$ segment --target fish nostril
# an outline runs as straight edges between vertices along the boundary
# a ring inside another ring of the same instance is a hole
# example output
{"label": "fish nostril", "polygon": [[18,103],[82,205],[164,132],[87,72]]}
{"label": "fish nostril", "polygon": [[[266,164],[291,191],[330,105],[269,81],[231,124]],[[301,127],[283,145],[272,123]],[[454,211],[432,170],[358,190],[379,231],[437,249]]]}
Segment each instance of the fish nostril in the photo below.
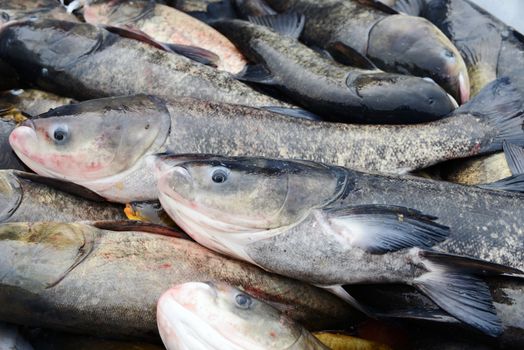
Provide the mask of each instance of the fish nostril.
{"label": "fish nostril", "polygon": [[22,126],[24,126],[32,128],[34,130],[36,129],[35,126],[34,122],[30,119],[28,119],[24,121],[21,125]]}

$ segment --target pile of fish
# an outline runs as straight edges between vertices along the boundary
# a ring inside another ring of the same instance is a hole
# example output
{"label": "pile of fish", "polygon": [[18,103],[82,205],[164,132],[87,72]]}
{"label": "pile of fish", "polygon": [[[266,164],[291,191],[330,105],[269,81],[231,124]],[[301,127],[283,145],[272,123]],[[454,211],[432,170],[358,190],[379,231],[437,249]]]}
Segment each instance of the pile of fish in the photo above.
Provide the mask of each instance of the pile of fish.
{"label": "pile of fish", "polygon": [[0,0],[0,323],[0,349],[246,349],[523,349],[524,337],[524,35],[468,0],[73,0]]}

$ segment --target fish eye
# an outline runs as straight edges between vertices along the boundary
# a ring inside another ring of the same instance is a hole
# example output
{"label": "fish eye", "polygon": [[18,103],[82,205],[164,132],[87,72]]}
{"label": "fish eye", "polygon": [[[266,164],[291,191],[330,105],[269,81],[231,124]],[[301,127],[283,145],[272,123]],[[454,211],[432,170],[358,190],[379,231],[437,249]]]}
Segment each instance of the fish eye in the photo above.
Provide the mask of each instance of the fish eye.
{"label": "fish eye", "polygon": [[218,183],[223,183],[226,181],[227,181],[229,173],[228,173],[227,169],[221,168],[214,170],[211,177],[213,182]]}
{"label": "fish eye", "polygon": [[0,15],[3,20],[8,21],[10,20],[10,18],[9,14],[5,12],[1,12],[1,14]]}
{"label": "fish eye", "polygon": [[236,307],[243,309],[249,309],[252,304],[252,300],[251,297],[243,293],[240,293],[235,296]]}
{"label": "fish eye", "polygon": [[53,140],[56,144],[64,144],[67,140],[69,135],[68,128],[68,127],[64,125],[60,125],[55,128],[52,132],[52,136]]}

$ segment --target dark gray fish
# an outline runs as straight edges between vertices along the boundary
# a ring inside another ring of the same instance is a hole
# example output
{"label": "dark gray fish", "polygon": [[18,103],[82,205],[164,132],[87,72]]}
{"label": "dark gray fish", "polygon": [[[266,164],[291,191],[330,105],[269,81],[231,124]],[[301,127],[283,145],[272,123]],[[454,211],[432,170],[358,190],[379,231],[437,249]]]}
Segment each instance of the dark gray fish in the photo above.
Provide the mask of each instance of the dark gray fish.
{"label": "dark gray fish", "polygon": [[431,78],[452,95],[459,103],[463,103],[469,99],[469,81],[466,66],[459,52],[438,28],[425,19],[399,14],[394,10],[383,5],[376,1],[338,0],[268,0],[269,5],[279,12],[294,11],[305,15],[306,21],[302,39],[308,44],[328,49],[336,53],[335,58],[342,58],[350,63],[358,62],[355,56],[366,56],[382,70]]}
{"label": "dark gray fish", "polygon": [[54,179],[46,179],[34,174],[10,170],[0,170],[0,222],[24,222],[47,221],[59,221],[63,222],[78,221],[125,220],[124,206],[103,202],[101,198],[97,201],[81,198],[78,195],[96,199],[96,195],[77,185]]}
{"label": "dark gray fish", "polygon": [[20,334],[16,326],[3,323],[0,323],[0,349],[5,350],[33,350],[33,348],[29,342]]}
{"label": "dark gray fish", "polygon": [[500,80],[489,86],[473,100],[457,109],[450,117],[432,123],[411,125],[353,125],[312,121],[279,115],[265,110],[189,99],[169,102],[146,96],[136,96],[99,99],[57,108],[19,127],[11,133],[10,142],[19,157],[34,171],[44,176],[66,179],[88,188],[109,200],[127,203],[131,201],[157,200],[157,193],[151,165],[148,161],[156,153],[170,151],[177,153],[199,153],[305,159],[345,166],[356,169],[394,173],[404,173],[449,159],[465,157],[500,150],[504,139],[512,139],[515,144],[524,144],[522,100],[507,80]]}
{"label": "dark gray fish", "polygon": [[20,159],[16,155],[12,149],[9,143],[9,136],[16,126],[15,122],[8,120],[4,120],[0,118],[0,169],[6,169],[29,170]]}
{"label": "dark gray fish", "polygon": [[276,86],[298,104],[331,121],[348,122],[405,124],[430,121],[442,118],[452,112],[456,105],[442,88],[433,82],[417,77],[383,72],[377,69],[360,69],[341,65],[323,57],[297,40],[304,22],[304,17],[294,13],[250,18],[255,24],[239,20],[216,21],[213,26],[228,37],[247,57],[258,65],[249,66],[238,77],[243,80]]}
{"label": "dark gray fish", "polygon": [[47,328],[99,336],[158,339],[156,316],[156,306],[159,296],[174,284],[195,281],[222,281],[233,285],[273,305],[290,317],[313,329],[322,329],[326,327],[343,327],[349,322],[359,320],[362,316],[331,294],[307,284],[265,272],[258,268],[214,253],[189,240],[130,230],[122,232],[110,231],[79,223],[10,223],[0,225],[0,303],[9,307],[0,308],[0,319],[29,326]]}
{"label": "dark gray fish", "polygon": [[265,0],[234,0],[235,7],[240,17],[246,19],[251,16],[256,16],[275,15],[278,13],[272,9],[266,2]]}
{"label": "dark gray fish", "polygon": [[9,24],[0,31],[0,58],[15,68],[25,81],[30,82],[45,90],[80,99],[85,99],[109,96],[142,93],[154,94],[169,99],[177,99],[184,96],[254,106],[283,106],[284,103],[257,92],[246,85],[235,80],[231,75],[192,61],[179,55],[162,51],[147,44],[133,40],[123,38],[104,29],[87,24],[50,20]]}
{"label": "dark gray fish", "polygon": [[0,25],[4,24],[10,21],[26,20],[53,19],[76,22],[78,22],[78,20],[73,14],[67,13],[65,8],[61,5],[59,1],[53,0],[0,0]]}

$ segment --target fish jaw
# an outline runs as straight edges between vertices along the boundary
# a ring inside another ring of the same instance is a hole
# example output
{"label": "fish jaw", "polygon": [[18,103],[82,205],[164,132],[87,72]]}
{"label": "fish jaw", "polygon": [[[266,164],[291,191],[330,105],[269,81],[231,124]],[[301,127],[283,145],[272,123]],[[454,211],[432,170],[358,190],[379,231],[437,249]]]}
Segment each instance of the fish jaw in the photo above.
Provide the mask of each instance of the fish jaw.
{"label": "fish jaw", "polygon": [[207,349],[224,350],[228,349],[237,350],[245,349],[228,340],[225,336],[208,324],[207,319],[217,316],[212,314],[214,300],[216,296],[211,286],[205,283],[197,282],[190,282],[181,285],[177,285],[163,294],[160,298],[157,305],[157,321],[160,334],[165,346],[168,350],[181,349],[193,350]]}

